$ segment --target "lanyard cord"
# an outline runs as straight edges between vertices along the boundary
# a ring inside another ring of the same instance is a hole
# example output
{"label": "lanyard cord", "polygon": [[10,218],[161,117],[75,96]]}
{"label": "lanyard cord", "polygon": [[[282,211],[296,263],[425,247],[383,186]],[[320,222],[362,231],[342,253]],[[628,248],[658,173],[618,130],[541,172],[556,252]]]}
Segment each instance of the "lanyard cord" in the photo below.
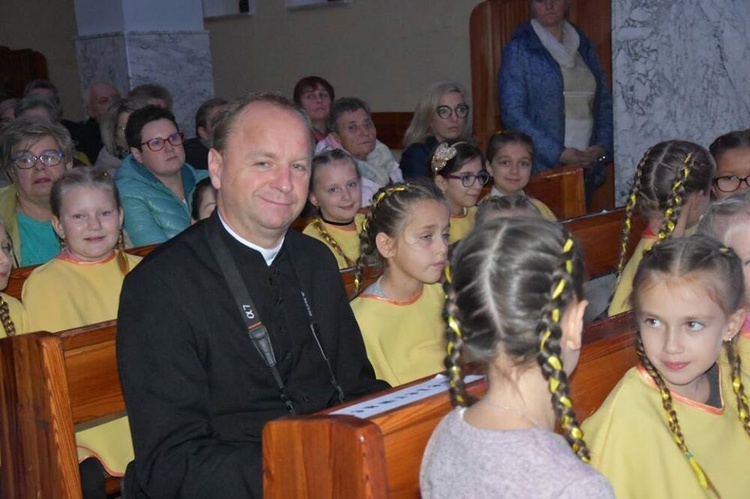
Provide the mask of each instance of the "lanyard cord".
{"label": "lanyard cord", "polygon": [[209,244],[216,257],[225,280],[228,285],[235,302],[246,325],[248,334],[256,349],[270,370],[278,388],[280,397],[292,415],[297,415],[296,410],[291,400],[287,395],[283,381],[276,365],[276,360],[267,330],[261,321],[258,311],[251,298],[247,288],[241,278],[236,263],[229,252],[219,233],[219,228],[214,224],[213,230],[209,230]]}

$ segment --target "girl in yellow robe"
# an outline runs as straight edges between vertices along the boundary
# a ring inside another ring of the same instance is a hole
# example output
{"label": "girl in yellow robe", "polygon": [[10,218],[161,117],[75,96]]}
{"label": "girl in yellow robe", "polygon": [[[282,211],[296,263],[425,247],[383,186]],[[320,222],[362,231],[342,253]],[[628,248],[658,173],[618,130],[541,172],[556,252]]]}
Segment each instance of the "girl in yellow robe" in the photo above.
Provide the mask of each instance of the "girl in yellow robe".
{"label": "girl in yellow robe", "polygon": [[[27,323],[27,315],[24,306],[15,298],[4,293],[0,293],[0,338],[28,332]],[[13,254],[13,247],[3,221],[0,219],[0,289],[6,289],[14,261]]]}
{"label": "girl in yellow robe", "polygon": [[[89,168],[77,168],[67,172],[54,184],[51,193],[52,221],[53,227],[63,243],[64,248],[56,258],[34,270],[27,279],[23,289],[22,300],[28,312],[29,329],[54,332],[109,320],[116,319],[121,286],[127,272],[140,261],[140,257],[126,254],[122,248],[122,228],[123,215],[114,181],[107,171]],[[112,476],[123,476],[126,466],[134,457],[127,417],[121,418],[76,432],[79,461],[95,456]]]}
{"label": "girl in yellow robe", "polygon": [[645,253],[633,281],[634,309],[638,327],[636,347],[641,363],[626,374],[595,414],[584,423],[583,428],[591,450],[592,462],[612,483],[617,497],[622,499],[650,497],[689,498],[721,497],[725,499],[746,497],[750,486],[750,476],[747,472],[747,458],[750,454],[750,422],[740,359],[736,349],[737,337],[745,316],[741,262],[732,250],[702,234],[666,241]]}
{"label": "girl in yellow robe", "polygon": [[[624,223],[617,282],[608,312],[610,316],[631,310],[631,294],[633,277],[644,252],[654,245],[671,238],[690,234],[708,205],[710,189],[715,170],[714,160],[706,149],[694,143],[674,140],[659,143],[647,150],[637,167],[626,207],[626,217]],[[625,264],[626,251],[630,234],[631,220],[636,212],[647,220],[647,228],[629,261]]]}
{"label": "girl in yellow robe", "polygon": [[303,233],[321,241],[329,248],[335,257],[340,269],[352,267],[359,256],[360,236],[364,215],[357,213],[361,206],[361,178],[354,159],[346,152],[340,149],[334,149],[317,155],[313,158],[310,182],[309,201],[317,208],[317,213],[313,221],[304,229]]}
{"label": "girl in yellow robe", "polygon": [[446,262],[450,216],[447,202],[435,184],[426,179],[416,179],[408,184],[401,183],[380,189],[374,197],[364,224],[361,249],[357,267],[357,278],[360,283],[364,267],[373,260],[385,265],[383,276],[352,301],[351,306],[361,330],[369,359],[373,366],[377,377],[395,386],[439,372],[443,369],[444,345],[441,313],[443,302],[442,288],[439,283]]}
{"label": "girl in yellow robe", "polygon": [[449,243],[454,244],[463,238],[475,225],[476,205],[483,186],[488,182],[489,178],[482,153],[475,147],[465,142],[457,142],[452,144],[448,142],[441,142],[436,148],[430,158],[430,170],[433,176],[435,183],[444,194],[449,205],[451,214],[450,223],[450,236]]}

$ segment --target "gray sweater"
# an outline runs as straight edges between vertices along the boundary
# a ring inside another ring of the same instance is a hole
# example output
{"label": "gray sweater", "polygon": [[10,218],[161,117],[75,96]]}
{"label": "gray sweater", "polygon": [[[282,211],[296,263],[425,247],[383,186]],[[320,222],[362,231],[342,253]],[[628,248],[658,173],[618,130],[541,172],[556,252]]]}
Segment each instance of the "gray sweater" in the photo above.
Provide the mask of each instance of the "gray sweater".
{"label": "gray sweater", "polygon": [[446,416],[435,430],[426,448],[422,463],[420,477],[421,492],[424,499],[447,498],[516,498],[525,499],[548,498],[562,499],[601,498],[614,498],[614,494],[607,480],[591,467],[580,461],[571,450],[564,438],[552,432],[538,428],[506,431],[478,429],[463,421],[463,409],[456,409]]}

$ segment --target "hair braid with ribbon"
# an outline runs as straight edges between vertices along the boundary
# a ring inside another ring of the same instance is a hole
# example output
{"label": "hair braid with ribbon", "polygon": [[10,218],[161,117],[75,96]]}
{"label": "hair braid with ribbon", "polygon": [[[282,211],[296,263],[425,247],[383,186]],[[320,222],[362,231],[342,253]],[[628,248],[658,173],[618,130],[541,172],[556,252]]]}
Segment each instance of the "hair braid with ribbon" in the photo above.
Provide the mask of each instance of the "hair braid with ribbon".
{"label": "hair braid with ribbon", "polygon": [[462,357],[464,342],[459,316],[461,312],[455,302],[456,293],[453,287],[450,264],[445,267],[444,274],[445,278],[444,283],[445,299],[443,315],[446,325],[445,329],[447,353],[445,360],[445,366],[448,372],[450,393],[452,402],[456,405],[466,407],[474,403],[474,398],[467,392],[462,371]]}
{"label": "hair braid with ribbon", "polygon": [[671,187],[671,194],[668,200],[664,216],[664,220],[659,230],[657,237],[657,244],[662,242],[667,239],[670,238],[675,229],[684,203],[685,191],[685,184],[690,176],[693,160],[693,152],[686,155]]}
{"label": "hair braid with ribbon", "polygon": [[566,306],[571,303],[574,296],[572,285],[573,264],[575,243],[570,234],[566,234],[559,265],[553,276],[550,301],[543,310],[541,320],[537,327],[537,332],[540,336],[539,351],[537,355],[537,361],[541,367],[544,376],[549,384],[549,390],[552,395],[552,403],[565,437],[576,455],[584,462],[590,462],[589,451],[583,438],[583,434],[573,408],[570,396],[567,375],[563,368],[561,357],[561,347],[560,342],[562,335],[560,321]]}
{"label": "hair braid with ribbon", "polygon": [[637,200],[640,192],[644,166],[650,155],[651,149],[649,149],[644,155],[636,169],[634,181],[627,199],[625,211],[625,218],[623,224],[621,236],[620,253],[617,269],[617,280],[619,281],[624,267],[627,254],[629,238],[631,234],[633,214],[637,204]]}
{"label": "hair braid with ribbon", "polygon": [[313,225],[325,242],[331,246],[337,254],[343,258],[347,267],[351,266],[356,262],[347,256],[343,249],[333,236],[327,230],[320,216],[319,215],[314,217],[313,221]]}
{"label": "hair braid with ribbon", "polygon": [[8,337],[16,335],[16,330],[15,325],[11,317],[8,303],[0,295],[0,321]]}

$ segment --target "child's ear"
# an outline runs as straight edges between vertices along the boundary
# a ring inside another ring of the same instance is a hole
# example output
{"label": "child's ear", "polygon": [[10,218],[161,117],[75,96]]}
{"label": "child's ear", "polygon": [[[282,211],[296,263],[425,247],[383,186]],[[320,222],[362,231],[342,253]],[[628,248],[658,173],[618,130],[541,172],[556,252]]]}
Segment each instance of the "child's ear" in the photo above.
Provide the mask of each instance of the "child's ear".
{"label": "child's ear", "polygon": [[389,236],[383,232],[379,232],[376,236],[375,240],[378,251],[385,259],[391,258],[395,255],[396,243],[395,239]]}
{"label": "child's ear", "polygon": [[64,230],[60,222],[59,218],[53,215],[51,219],[51,222],[54,230],[60,239],[63,240],[65,239],[65,235]]}
{"label": "child's ear", "polygon": [[124,218],[124,212],[121,206],[118,210],[119,226],[120,230],[122,230]]}
{"label": "child's ear", "polygon": [[723,338],[724,341],[730,341],[738,334],[742,327],[748,311],[744,308],[740,308],[732,314],[729,317],[726,328]]}
{"label": "child's ear", "polygon": [[444,192],[447,190],[448,184],[447,180],[441,175],[435,175],[434,180],[435,183],[440,190]]}
{"label": "child's ear", "polygon": [[317,209],[319,206],[318,202],[317,197],[312,191],[310,191],[308,197],[309,202]]}
{"label": "child's ear", "polygon": [[581,300],[570,304],[561,318],[561,323],[562,335],[561,342],[563,347],[568,350],[577,351],[581,349],[582,342],[583,320],[584,314],[589,301]]}

